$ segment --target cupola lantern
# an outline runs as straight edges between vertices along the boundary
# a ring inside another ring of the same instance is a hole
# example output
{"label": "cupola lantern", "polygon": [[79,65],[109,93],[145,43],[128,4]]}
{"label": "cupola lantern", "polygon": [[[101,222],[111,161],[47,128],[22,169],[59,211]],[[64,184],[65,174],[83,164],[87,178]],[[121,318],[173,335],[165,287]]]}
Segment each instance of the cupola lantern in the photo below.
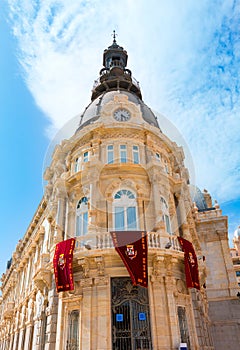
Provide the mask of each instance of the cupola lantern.
{"label": "cupola lantern", "polygon": [[98,80],[96,80],[92,91],[92,100],[94,100],[104,92],[108,91],[117,90],[123,90],[132,92],[142,99],[139,83],[133,78],[130,70],[126,68],[127,64],[128,55],[126,50],[122,47],[117,44],[116,39],[116,34],[114,29],[113,34],[113,42],[108,48],[104,50],[103,57],[103,66],[105,67],[100,70],[100,76]]}

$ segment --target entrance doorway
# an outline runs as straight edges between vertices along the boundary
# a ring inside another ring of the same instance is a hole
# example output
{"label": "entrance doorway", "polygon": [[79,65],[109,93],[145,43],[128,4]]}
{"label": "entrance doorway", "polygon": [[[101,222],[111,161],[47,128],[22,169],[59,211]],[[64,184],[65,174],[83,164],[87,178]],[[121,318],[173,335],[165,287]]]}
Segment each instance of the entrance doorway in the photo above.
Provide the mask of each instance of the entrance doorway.
{"label": "entrance doorway", "polygon": [[112,307],[112,350],[152,350],[151,332],[150,323],[149,307],[148,292],[147,288],[139,286],[133,286],[130,278],[112,278],[111,281]]}

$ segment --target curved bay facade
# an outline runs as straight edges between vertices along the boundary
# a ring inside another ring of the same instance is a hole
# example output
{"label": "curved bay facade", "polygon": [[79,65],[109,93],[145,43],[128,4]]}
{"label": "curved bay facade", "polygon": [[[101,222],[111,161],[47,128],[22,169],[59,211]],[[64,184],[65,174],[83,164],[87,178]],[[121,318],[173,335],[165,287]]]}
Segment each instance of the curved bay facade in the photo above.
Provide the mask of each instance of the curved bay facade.
{"label": "curved bay facade", "polygon": [[[227,218],[223,216],[218,205],[213,206],[209,193],[200,191],[190,184],[188,171],[184,165],[184,154],[181,147],[164,135],[153,112],[143,103],[140,88],[127,67],[127,52],[113,40],[113,44],[104,51],[104,66],[92,93],[92,101],[80,118],[79,128],[70,139],[62,141],[54,150],[51,163],[45,172],[46,187],[44,196],[23,238],[18,244],[5,273],[2,277],[2,286],[0,336],[0,349],[21,350],[36,349],[40,350],[141,349],[178,349],[181,343],[187,344],[187,349],[237,349],[233,339],[239,331],[238,318],[231,315],[239,310],[238,287],[229,252],[227,232]],[[127,270],[114,248],[110,232],[115,230],[126,231],[137,230],[146,231],[148,240],[148,288],[133,286]],[[76,241],[73,259],[74,290],[57,294],[53,270],[53,259],[56,243],[74,237]],[[178,243],[178,235],[192,242],[199,261],[200,290],[186,288],[184,264],[184,254]]]}

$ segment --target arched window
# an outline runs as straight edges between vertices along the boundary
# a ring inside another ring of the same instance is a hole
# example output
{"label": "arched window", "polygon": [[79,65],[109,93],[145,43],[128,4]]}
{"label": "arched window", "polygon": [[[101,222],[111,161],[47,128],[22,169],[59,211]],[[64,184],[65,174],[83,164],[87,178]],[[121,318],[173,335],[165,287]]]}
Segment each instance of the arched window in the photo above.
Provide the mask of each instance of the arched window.
{"label": "arched window", "polygon": [[76,214],[76,236],[82,236],[87,234],[88,228],[88,200],[86,197],[82,197],[79,201],[77,205]]}
{"label": "arched window", "polygon": [[168,206],[166,201],[162,196],[160,199],[161,203],[162,217],[163,220],[165,224],[166,231],[170,234],[171,234],[171,227],[170,222],[169,211]]}
{"label": "arched window", "polygon": [[114,216],[114,226],[115,230],[122,231],[133,230],[137,229],[137,206],[135,194],[130,191],[125,189],[120,189],[114,196],[113,206]]}

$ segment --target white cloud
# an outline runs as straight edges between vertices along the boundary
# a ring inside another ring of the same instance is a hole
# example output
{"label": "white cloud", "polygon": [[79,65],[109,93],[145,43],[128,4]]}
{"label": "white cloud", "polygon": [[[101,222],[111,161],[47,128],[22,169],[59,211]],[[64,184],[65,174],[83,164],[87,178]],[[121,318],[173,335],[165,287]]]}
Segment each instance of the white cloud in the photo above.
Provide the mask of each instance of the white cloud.
{"label": "white cloud", "polygon": [[120,34],[116,40],[128,50],[129,58],[129,67],[140,82],[145,101],[153,108],[168,117],[177,126],[189,145],[195,164],[197,183],[201,188],[206,187],[220,201],[233,199],[240,196],[239,175],[240,154],[237,150],[239,146],[240,125],[238,115],[239,107],[239,65],[240,61],[238,36],[239,6],[234,1],[224,0],[194,2],[189,0],[161,2],[152,0],[135,2],[124,0],[120,2],[104,1],[75,1],[70,3],[63,0],[39,0],[33,7],[29,1],[22,2],[21,8],[16,0],[9,0],[14,32],[19,42],[19,58],[22,65],[24,78],[38,105],[50,119],[53,128],[59,128],[72,117],[80,113],[89,102],[92,83],[97,78],[102,62],[102,51],[111,43],[110,34],[113,28]]}

